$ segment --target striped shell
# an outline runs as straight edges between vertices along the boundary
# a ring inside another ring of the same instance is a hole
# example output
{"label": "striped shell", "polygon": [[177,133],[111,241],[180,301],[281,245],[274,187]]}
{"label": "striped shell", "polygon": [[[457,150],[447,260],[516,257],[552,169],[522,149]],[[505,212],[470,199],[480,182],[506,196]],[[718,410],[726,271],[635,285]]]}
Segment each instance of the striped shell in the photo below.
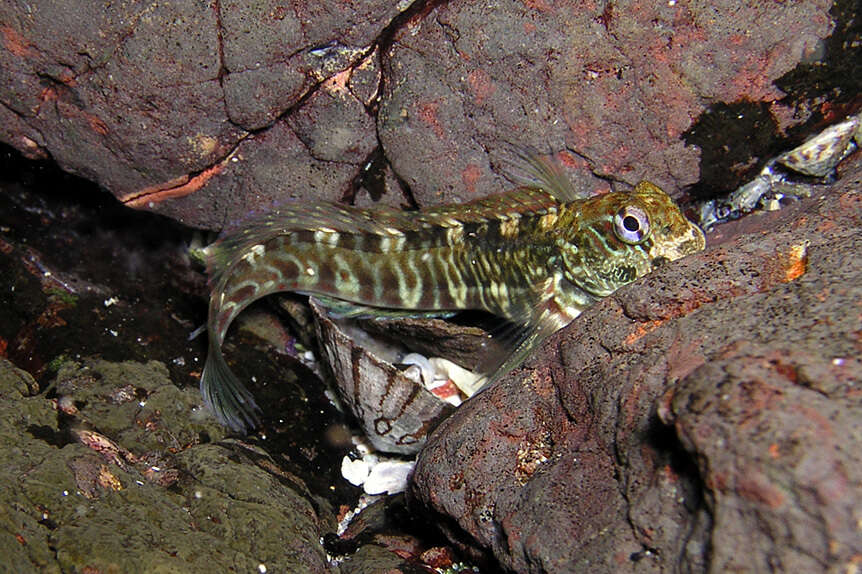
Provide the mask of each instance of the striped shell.
{"label": "striped shell", "polygon": [[310,303],[315,317],[316,332],[322,348],[324,363],[328,365],[343,401],[356,418],[373,446],[379,451],[402,454],[416,454],[425,443],[427,434],[445,418],[454,411],[454,407],[446,403],[427,390],[423,385],[408,378],[401,371],[354,340],[339,323],[330,318],[323,307],[311,297]]}

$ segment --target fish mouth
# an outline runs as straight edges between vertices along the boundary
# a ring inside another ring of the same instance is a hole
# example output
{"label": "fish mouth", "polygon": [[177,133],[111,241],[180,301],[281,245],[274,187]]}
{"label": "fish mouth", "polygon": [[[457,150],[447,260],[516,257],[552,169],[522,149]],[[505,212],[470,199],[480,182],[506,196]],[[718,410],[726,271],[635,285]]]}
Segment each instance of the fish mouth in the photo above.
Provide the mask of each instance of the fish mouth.
{"label": "fish mouth", "polygon": [[690,224],[687,233],[681,236],[675,241],[663,244],[651,253],[653,265],[658,266],[662,265],[666,263],[703,250],[706,244],[704,232],[694,224]]}

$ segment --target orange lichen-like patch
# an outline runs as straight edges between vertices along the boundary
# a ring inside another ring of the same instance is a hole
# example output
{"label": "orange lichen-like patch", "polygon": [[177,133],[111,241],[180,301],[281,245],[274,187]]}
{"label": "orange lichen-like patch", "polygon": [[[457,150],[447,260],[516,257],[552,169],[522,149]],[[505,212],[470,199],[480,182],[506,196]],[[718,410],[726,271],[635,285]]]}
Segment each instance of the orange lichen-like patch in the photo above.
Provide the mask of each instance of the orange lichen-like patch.
{"label": "orange lichen-like patch", "polygon": [[660,470],[662,477],[669,483],[674,484],[679,481],[679,473],[675,472],[671,465],[665,465]]}
{"label": "orange lichen-like patch", "polygon": [[739,34],[733,34],[728,37],[728,43],[734,46],[739,46],[743,45],[746,39],[745,35]]}
{"label": "orange lichen-like patch", "polygon": [[773,443],[768,447],[768,451],[771,458],[776,459],[780,456],[780,452],[779,447],[777,443]]}
{"label": "orange lichen-like patch", "polygon": [[98,117],[92,114],[85,114],[86,117],[91,128],[96,132],[102,135],[107,135],[108,131],[108,128],[105,122]]}
{"label": "orange lichen-like patch", "polygon": [[737,480],[736,489],[737,493],[743,498],[755,502],[761,503],[773,509],[779,508],[784,504],[786,497],[782,491],[768,480],[765,476],[757,472],[752,472],[746,475],[739,476]]}
{"label": "orange lichen-like patch", "polygon": [[437,115],[439,108],[439,102],[435,101],[419,104],[418,115],[421,121],[433,130],[437,137],[442,140],[445,136],[445,132],[439,122]]}
{"label": "orange lichen-like patch", "polygon": [[787,363],[779,358],[773,358],[771,361],[771,365],[775,371],[788,380],[795,383],[798,382],[798,373],[795,365]]}
{"label": "orange lichen-like patch", "polygon": [[468,74],[467,79],[471,91],[476,105],[482,105],[486,100],[490,96],[495,92],[496,86],[488,74],[483,69],[477,69],[472,71]]}
{"label": "orange lichen-like patch", "polygon": [[39,97],[40,102],[56,101],[58,98],[58,94],[56,89],[52,86],[48,86],[40,92]]}
{"label": "orange lichen-like patch", "polygon": [[71,305],[55,298],[36,319],[36,325],[45,329],[49,328],[66,326],[67,322],[59,315],[60,311],[66,309]]}
{"label": "orange lichen-like patch", "polygon": [[349,512],[351,512],[352,508],[346,505],[342,504],[339,508],[336,518],[340,522],[346,517]]}
{"label": "orange lichen-like patch", "polygon": [[704,480],[706,487],[717,492],[723,492],[727,491],[729,479],[728,475],[724,472],[720,470],[706,476]]}
{"label": "orange lichen-like patch", "polygon": [[104,488],[116,491],[122,490],[123,486],[119,479],[104,465],[100,465],[99,474],[97,480],[98,484]]}
{"label": "orange lichen-like patch", "polygon": [[443,400],[453,397],[459,396],[460,392],[459,390],[451,380],[447,380],[442,384],[431,389],[430,392],[439,398]]}
{"label": "orange lichen-like patch", "polygon": [[331,94],[347,93],[347,87],[353,70],[349,68],[333,75],[323,82],[322,86],[324,90]]}
{"label": "orange lichen-like patch", "polygon": [[807,269],[807,250],[808,242],[804,241],[797,244],[791,245],[765,260],[761,280],[758,287],[760,291],[767,291],[777,284],[794,281],[806,273]]}
{"label": "orange lichen-like patch", "polygon": [[626,337],[625,342],[626,345],[632,345],[644,336],[654,330],[662,324],[666,322],[666,320],[661,319],[637,324],[634,331]]}
{"label": "orange lichen-like patch", "polygon": [[30,52],[30,48],[31,44],[16,30],[8,26],[2,26],[0,29],[0,34],[2,34],[4,47],[10,52],[15,55],[21,57],[27,56]]}
{"label": "orange lichen-like patch", "polygon": [[543,13],[547,13],[552,11],[550,4],[544,0],[523,0],[524,5],[529,8],[537,11]]}
{"label": "orange lichen-like patch", "polygon": [[164,183],[148,187],[138,192],[120,198],[123,203],[131,207],[139,208],[159,203],[163,201],[186,196],[200,189],[214,177],[223,171],[234,154],[230,154],[225,159],[193,176],[184,175]]}
{"label": "orange lichen-like patch", "polygon": [[551,370],[547,367],[540,367],[531,371],[527,382],[534,393],[538,396],[543,398],[547,398],[555,395],[557,391],[554,385]]}
{"label": "orange lichen-like patch", "polygon": [[562,165],[571,168],[585,170],[589,168],[588,162],[583,158],[572,153],[567,150],[563,150],[554,155],[554,158]]}
{"label": "orange lichen-like patch", "polygon": [[476,184],[480,178],[482,173],[478,165],[471,163],[466,166],[461,175],[462,180],[468,192],[472,194],[476,194]]}
{"label": "orange lichen-like patch", "polygon": [[791,246],[786,256],[785,277],[786,282],[792,281],[803,275],[807,269],[807,244],[804,243]]}
{"label": "orange lichen-like patch", "polygon": [[421,553],[420,558],[427,565],[440,570],[451,568],[456,559],[451,550],[446,547],[433,547]]}

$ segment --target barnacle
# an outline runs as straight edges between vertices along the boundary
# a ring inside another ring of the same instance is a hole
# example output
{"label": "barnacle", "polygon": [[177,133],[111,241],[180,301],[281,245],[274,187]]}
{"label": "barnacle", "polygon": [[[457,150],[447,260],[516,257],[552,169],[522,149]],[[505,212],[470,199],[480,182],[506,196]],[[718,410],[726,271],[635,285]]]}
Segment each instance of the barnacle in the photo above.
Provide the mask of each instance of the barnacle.
{"label": "barnacle", "polygon": [[829,127],[797,147],[770,160],[753,180],[740,187],[726,197],[705,202],[698,207],[701,228],[708,229],[716,224],[737,218],[760,207],[766,210],[774,210],[778,208],[780,200],[786,197],[807,197],[811,195],[813,185],[799,180],[799,176],[829,180],[833,178],[838,164],[862,145],[862,114],[857,114],[838,124]]}

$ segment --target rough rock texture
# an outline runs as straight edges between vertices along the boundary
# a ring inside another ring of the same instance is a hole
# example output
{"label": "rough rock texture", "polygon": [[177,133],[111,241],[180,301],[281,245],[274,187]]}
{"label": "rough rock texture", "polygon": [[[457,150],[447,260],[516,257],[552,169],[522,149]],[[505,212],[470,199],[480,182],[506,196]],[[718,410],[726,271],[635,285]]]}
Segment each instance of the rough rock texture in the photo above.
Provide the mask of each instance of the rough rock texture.
{"label": "rough rock texture", "polygon": [[[682,3],[505,1],[487,5],[464,0],[449,2],[254,2],[183,2],[113,2],[106,6],[84,1],[54,5],[13,1],[0,5],[0,138],[33,157],[50,155],[65,169],[98,182],[129,206],[155,209],[192,225],[217,228],[276,202],[318,198],[429,204],[468,199],[503,188],[499,162],[512,157],[510,144],[558,153],[575,179],[587,189],[607,189],[609,181],[630,185],[645,176],[673,192],[698,180],[698,149],[684,144],[681,135],[710,103],[742,100],[772,102],[771,112],[786,119],[795,112],[775,102],[781,95],[771,82],[812,54],[832,27],[826,0],[791,3]],[[412,196],[404,197],[399,181],[408,183]]]}
{"label": "rough rock texture", "polygon": [[540,353],[495,386],[465,404],[432,433],[416,467],[411,493],[416,508],[426,507],[446,517],[450,536],[470,548],[487,547],[504,566],[519,572],[607,572],[734,571],[841,572],[854,570],[862,543],[862,406],[860,402],[862,334],[862,262],[862,159],[858,155],[839,181],[816,198],[722,227],[707,240],[712,247],[630,285],[587,311],[572,325],[549,340]]}
{"label": "rough rock texture", "polygon": [[[62,364],[57,377],[57,399],[47,399],[31,376],[0,357],[0,448],[4,462],[0,479],[0,553],[9,571],[87,572],[211,572],[215,564],[224,571],[251,572],[263,564],[272,572],[328,572],[325,553],[319,543],[319,519],[301,483],[279,480],[254,464],[228,441],[217,444],[198,444],[202,433],[218,439],[224,432],[204,413],[189,418],[199,402],[196,389],[179,390],[170,380],[162,363],[112,363],[101,361]],[[66,416],[77,420],[72,426],[58,422]]]}

